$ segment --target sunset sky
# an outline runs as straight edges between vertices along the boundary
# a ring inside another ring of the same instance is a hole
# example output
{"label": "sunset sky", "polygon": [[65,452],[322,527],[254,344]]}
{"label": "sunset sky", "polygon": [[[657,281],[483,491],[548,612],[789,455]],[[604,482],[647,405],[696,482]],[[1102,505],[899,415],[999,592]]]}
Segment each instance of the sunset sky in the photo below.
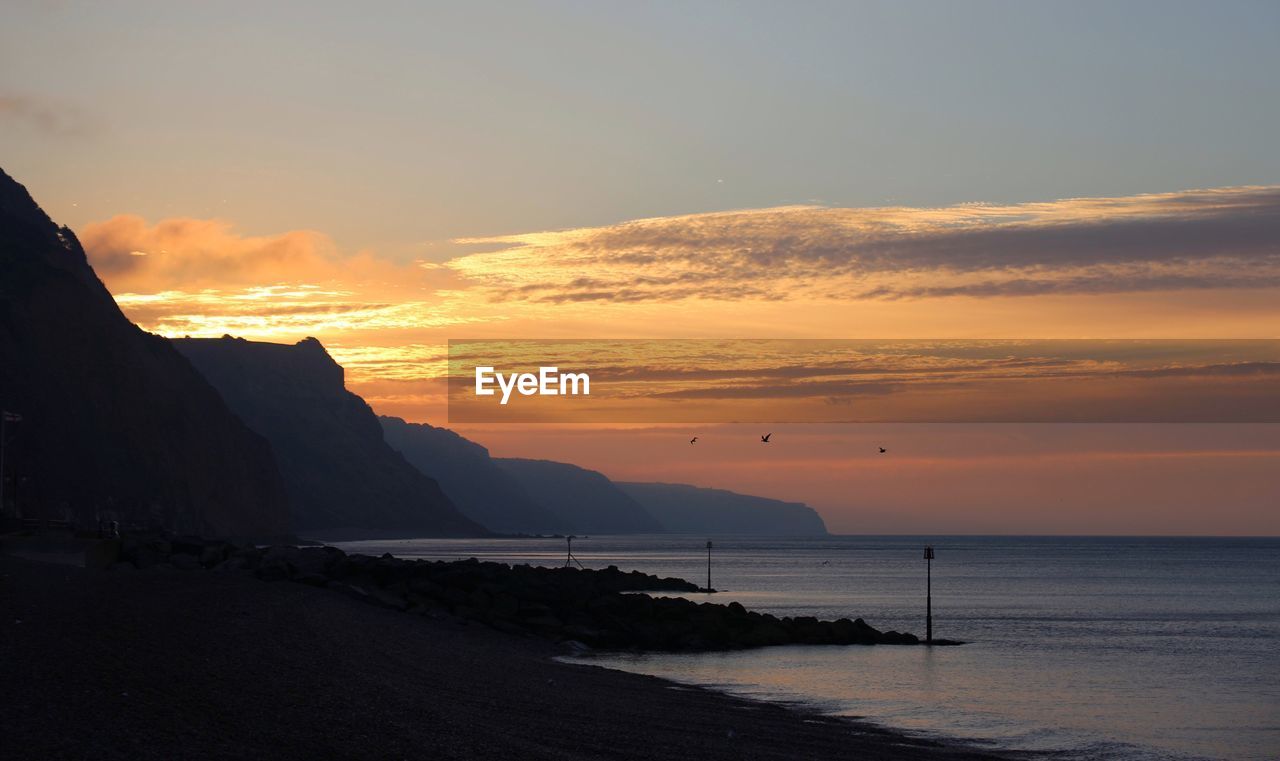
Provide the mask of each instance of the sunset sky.
{"label": "sunset sky", "polygon": [[[155,333],[292,342],[315,335],[348,370],[348,385],[381,412],[444,425],[441,368],[449,338],[1280,338],[1280,5],[1273,3],[582,3],[425,5],[111,3],[17,2],[0,9],[0,166],[24,184],[55,220],[73,227],[125,314]],[[707,427],[695,455],[682,428],[458,426],[496,454],[565,459],[622,479],[679,481],[811,502],[841,532],[1280,534],[1280,426],[791,425],[763,452],[755,428]]]}

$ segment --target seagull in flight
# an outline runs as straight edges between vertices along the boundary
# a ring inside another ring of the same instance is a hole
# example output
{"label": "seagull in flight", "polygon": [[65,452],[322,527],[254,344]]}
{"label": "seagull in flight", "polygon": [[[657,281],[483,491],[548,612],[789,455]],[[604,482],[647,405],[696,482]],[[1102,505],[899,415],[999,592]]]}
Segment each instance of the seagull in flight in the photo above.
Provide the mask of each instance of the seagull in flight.
{"label": "seagull in flight", "polygon": [[886,453],[888,451],[883,447],[878,447],[879,453],[882,454]]}
{"label": "seagull in flight", "polygon": [[770,438],[772,434],[770,433],[765,435],[761,436],[761,442],[764,443],[770,443]]}
{"label": "seagull in flight", "polygon": [[688,442],[692,445],[696,443],[699,437],[695,436]]}

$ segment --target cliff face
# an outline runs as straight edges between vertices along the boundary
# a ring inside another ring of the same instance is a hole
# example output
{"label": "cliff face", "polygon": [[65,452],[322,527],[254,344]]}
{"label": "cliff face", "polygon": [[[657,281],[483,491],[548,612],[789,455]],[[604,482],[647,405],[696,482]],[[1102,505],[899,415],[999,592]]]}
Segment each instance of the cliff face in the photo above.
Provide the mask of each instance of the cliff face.
{"label": "cliff face", "polygon": [[563,463],[542,460],[497,458],[495,462],[516,479],[528,494],[541,506],[562,519],[570,531],[586,533],[660,533],[664,527],[638,503],[620,490],[605,476],[598,472]]}
{"label": "cliff face", "polygon": [[534,501],[519,483],[493,460],[486,448],[447,429],[424,424],[409,423],[400,418],[382,416],[380,420],[386,441],[421,472],[437,480],[445,493],[466,516],[495,531],[506,533],[556,533],[570,530],[564,521]]}
{"label": "cliff face", "polygon": [[221,393],[232,409],[254,430],[270,440],[291,498],[295,528],[300,531],[340,533],[345,536],[475,536],[487,533],[484,528],[460,514],[435,481],[419,472],[385,442],[377,416],[363,399],[345,389],[343,370],[315,339],[308,338],[294,345],[264,343],[226,337],[219,339],[178,339],[173,342]]}
{"label": "cliff face", "polygon": [[445,492],[467,516],[496,531],[511,533],[675,533],[752,534],[774,536],[820,536],[828,533],[818,512],[804,504],[682,484],[613,482],[601,473],[559,462],[522,459],[492,458],[486,448],[445,428],[408,423],[398,417],[380,417],[387,442],[420,471],[438,479]]}
{"label": "cliff face", "polygon": [[818,513],[805,504],[788,502],[716,489],[703,488],[682,484],[618,482],[617,487],[633,498],[672,533],[713,533],[756,534],[774,536],[818,536],[828,534],[825,525]]}
{"label": "cliff face", "polygon": [[0,405],[23,418],[8,425],[4,466],[6,506],[12,515],[15,505],[26,517],[71,518],[91,527],[99,518],[146,524],[184,533],[254,537],[279,536],[289,533],[287,496],[268,443],[248,429],[229,409],[217,393],[165,339],[144,332],[127,320],[93,271],[72,231],[55,226],[19,184],[0,170]]}

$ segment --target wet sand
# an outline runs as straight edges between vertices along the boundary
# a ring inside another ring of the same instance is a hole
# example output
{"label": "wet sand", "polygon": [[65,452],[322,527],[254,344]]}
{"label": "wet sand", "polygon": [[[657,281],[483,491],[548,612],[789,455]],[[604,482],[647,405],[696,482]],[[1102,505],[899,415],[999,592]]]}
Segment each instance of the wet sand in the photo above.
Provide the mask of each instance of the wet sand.
{"label": "wet sand", "polygon": [[675,685],[657,678],[553,661],[560,648],[540,640],[518,637],[449,618],[430,619],[378,608],[332,591],[286,582],[265,583],[246,574],[199,571],[94,571],[0,555],[0,756],[6,759],[355,758],[489,759],[995,759],[970,748],[910,738],[869,725]]}

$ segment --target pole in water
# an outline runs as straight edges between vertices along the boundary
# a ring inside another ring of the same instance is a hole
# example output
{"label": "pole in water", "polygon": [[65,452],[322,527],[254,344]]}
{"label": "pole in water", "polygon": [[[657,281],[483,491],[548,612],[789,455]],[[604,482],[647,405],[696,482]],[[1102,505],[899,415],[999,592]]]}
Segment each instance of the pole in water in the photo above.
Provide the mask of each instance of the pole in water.
{"label": "pole in water", "polygon": [[0,515],[6,511],[5,493],[4,461],[6,426],[10,414],[8,411],[0,410]]}
{"label": "pole in water", "polygon": [[572,540],[578,537],[572,535],[566,536],[567,542],[567,550],[565,567],[571,567],[575,564],[580,568],[585,570],[585,566],[572,554]]}
{"label": "pole in water", "polygon": [[707,557],[707,573],[706,592],[709,593],[712,591],[711,582],[711,552],[713,545],[711,540],[706,541]]}
{"label": "pole in water", "polygon": [[926,643],[931,643],[933,639],[932,634],[931,592],[931,562],[934,557],[934,551],[931,545],[925,547],[924,554],[924,559],[926,559],[927,565],[926,632]]}

